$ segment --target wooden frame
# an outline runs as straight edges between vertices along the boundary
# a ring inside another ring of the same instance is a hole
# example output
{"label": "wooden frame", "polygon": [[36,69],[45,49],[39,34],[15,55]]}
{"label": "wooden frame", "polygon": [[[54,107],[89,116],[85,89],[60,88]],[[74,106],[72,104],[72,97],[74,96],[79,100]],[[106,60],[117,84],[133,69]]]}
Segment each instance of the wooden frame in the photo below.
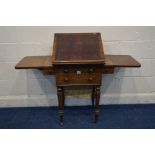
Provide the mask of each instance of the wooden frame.
{"label": "wooden frame", "polygon": [[[55,34],[54,40],[53,51],[52,56],[28,56],[22,59],[15,67],[15,69],[38,69],[42,70],[44,75],[56,75],[56,82],[58,101],[58,106],[60,122],[60,125],[63,125],[64,119],[64,102],[65,98],[64,93],[64,87],[73,86],[79,86],[81,85],[86,86],[88,85],[92,87],[92,104],[95,110],[95,116],[94,122],[97,122],[99,114],[100,87],[101,86],[102,74],[113,74],[116,67],[141,67],[141,64],[132,57],[128,55],[104,55],[104,52],[102,43],[101,34],[99,33],[65,33],[61,34]],[[75,50],[80,47],[77,53],[77,57],[80,59],[72,59],[76,57],[69,50],[77,51]],[[93,51],[92,55],[88,52],[91,51],[93,47]],[[93,44],[88,44],[90,40]],[[64,38],[60,41],[57,39]],[[84,47],[88,48],[86,51]],[[68,43],[71,44],[72,45],[68,45]],[[96,57],[96,59],[93,58]]]}

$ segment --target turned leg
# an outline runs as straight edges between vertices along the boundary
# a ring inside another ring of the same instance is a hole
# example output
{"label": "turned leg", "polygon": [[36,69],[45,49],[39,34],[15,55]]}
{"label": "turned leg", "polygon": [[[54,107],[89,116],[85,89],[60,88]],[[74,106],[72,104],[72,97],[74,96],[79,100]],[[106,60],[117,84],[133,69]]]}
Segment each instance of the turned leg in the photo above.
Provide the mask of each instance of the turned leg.
{"label": "turned leg", "polygon": [[58,101],[58,108],[60,123],[60,125],[63,126],[64,122],[64,96],[63,87],[57,87],[57,91]]}
{"label": "turned leg", "polygon": [[99,108],[100,94],[100,86],[97,86],[96,89],[95,94],[96,92],[96,97],[95,110],[95,124],[98,120],[99,114]]}
{"label": "turned leg", "polygon": [[93,87],[92,90],[91,99],[92,97],[92,106],[94,107],[95,95],[95,87]]}

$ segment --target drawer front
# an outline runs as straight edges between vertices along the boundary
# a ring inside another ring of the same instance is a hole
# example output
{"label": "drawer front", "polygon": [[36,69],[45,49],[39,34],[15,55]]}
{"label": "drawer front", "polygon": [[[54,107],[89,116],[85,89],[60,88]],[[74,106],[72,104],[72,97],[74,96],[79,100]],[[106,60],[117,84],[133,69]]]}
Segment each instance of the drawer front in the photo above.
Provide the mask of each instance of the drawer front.
{"label": "drawer front", "polygon": [[101,83],[102,72],[101,72],[100,68],[92,67],[65,67],[61,68],[61,67],[56,69],[56,84],[59,85],[63,85],[61,86],[66,85],[100,85]]}

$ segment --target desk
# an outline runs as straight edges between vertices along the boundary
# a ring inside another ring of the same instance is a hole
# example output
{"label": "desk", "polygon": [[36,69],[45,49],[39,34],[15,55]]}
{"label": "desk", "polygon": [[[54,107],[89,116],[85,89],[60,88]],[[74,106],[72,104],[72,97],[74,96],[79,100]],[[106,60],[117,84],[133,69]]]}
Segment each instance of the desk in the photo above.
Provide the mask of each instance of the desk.
{"label": "desk", "polygon": [[58,106],[60,122],[60,125],[63,125],[64,115],[64,103],[65,99],[64,92],[64,87],[73,86],[90,86],[92,89],[92,104],[94,108],[95,113],[94,118],[94,122],[98,122],[99,112],[100,88],[102,80],[102,74],[110,74],[114,73],[114,67],[141,67],[140,63],[138,62],[132,57],[128,55],[105,55],[103,47],[100,33],[66,33],[64,34],[55,34],[53,47],[53,51],[51,56],[28,56],[22,59],[15,67],[15,69],[38,69],[42,70],[44,75],[56,75],[56,82],[58,101]]}

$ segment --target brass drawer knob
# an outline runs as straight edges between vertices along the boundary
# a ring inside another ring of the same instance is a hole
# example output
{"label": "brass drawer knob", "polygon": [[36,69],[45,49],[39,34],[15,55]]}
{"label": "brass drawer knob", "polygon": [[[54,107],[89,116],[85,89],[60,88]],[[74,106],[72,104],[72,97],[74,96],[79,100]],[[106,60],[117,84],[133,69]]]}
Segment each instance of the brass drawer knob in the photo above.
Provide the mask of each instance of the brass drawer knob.
{"label": "brass drawer knob", "polygon": [[68,80],[68,77],[65,77],[64,80],[64,82],[68,82],[69,78]]}
{"label": "brass drawer knob", "polygon": [[89,81],[93,81],[93,77],[89,77]]}

